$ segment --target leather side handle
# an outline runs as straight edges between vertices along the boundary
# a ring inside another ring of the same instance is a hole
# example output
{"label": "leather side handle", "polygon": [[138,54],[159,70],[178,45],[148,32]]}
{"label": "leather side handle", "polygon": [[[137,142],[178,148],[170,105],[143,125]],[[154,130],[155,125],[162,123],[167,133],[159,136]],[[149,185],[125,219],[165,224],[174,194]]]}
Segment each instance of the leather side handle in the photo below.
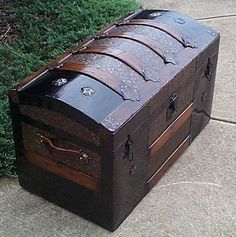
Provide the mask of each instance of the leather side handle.
{"label": "leather side handle", "polygon": [[114,33],[108,33],[101,35],[95,37],[95,39],[112,38],[120,38],[127,39],[138,42],[139,43],[147,47],[153,51],[157,54],[163,59],[165,63],[169,63],[176,64],[175,55],[167,50],[162,50],[163,46],[162,46],[156,41],[148,37],[138,34],[130,32],[118,32]]}
{"label": "leather side handle", "polygon": [[135,89],[123,82],[117,78],[112,74],[92,65],[69,62],[52,68],[51,70],[66,70],[80,73],[90,77],[102,83],[106,86],[113,90],[121,96],[122,96],[124,100],[138,101],[139,97],[138,93]]}
{"label": "leather side handle", "polygon": [[177,40],[178,41],[185,47],[196,48],[198,47],[196,42],[188,36],[176,31],[168,25],[160,22],[156,22],[152,20],[144,19],[135,19],[135,20],[120,22],[116,24],[117,26],[130,25],[139,25],[148,26],[162,31],[166,33]]}
{"label": "leather side handle", "polygon": [[90,158],[88,154],[84,152],[80,149],[79,150],[67,149],[59,147],[53,144],[53,143],[50,139],[43,135],[38,133],[36,133],[37,137],[39,143],[44,144],[48,151],[51,156],[55,159],[61,161],[70,160],[74,161],[79,159],[80,163],[84,165],[88,165],[90,160]]}

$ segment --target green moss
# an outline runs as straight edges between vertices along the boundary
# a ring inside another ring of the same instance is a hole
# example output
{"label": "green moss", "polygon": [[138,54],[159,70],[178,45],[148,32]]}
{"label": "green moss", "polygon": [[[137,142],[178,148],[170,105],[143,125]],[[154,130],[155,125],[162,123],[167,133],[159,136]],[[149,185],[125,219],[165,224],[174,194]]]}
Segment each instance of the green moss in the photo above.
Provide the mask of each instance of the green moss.
{"label": "green moss", "polygon": [[53,0],[49,1],[41,0],[32,1],[28,0],[8,0],[9,24],[13,24],[18,38],[13,42],[9,44],[0,44],[0,97],[1,101],[0,106],[0,173],[10,176],[16,176],[16,166],[12,133],[7,95],[8,89],[17,81],[22,79],[48,62],[61,54],[67,49],[71,47],[79,41],[94,33],[112,21],[133,10],[139,8],[139,4],[133,0],[76,0],[72,1],[66,0]]}

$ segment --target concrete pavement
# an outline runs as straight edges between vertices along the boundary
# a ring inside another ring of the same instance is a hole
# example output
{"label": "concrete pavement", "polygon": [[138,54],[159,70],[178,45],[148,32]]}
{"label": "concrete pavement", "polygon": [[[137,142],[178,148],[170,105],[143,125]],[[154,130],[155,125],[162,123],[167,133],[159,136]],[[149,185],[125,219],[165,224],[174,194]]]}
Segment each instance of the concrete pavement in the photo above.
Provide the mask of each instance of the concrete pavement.
{"label": "concrete pavement", "polygon": [[4,178],[0,179],[0,237],[29,237],[33,236],[40,237],[54,236],[67,237],[83,237],[87,236],[102,237],[129,237],[194,236],[232,236],[236,236],[236,77],[236,44],[235,40],[236,36],[236,0],[230,0],[193,0],[189,1],[175,0],[142,0],[145,7],[160,9],[170,9],[180,11],[201,20],[199,21],[213,27],[221,33],[221,43],[212,117],[213,117],[209,124],[184,154],[172,167],[160,181],[135,209],[115,233],[111,233],[71,213],[21,189],[16,180],[11,180]]}

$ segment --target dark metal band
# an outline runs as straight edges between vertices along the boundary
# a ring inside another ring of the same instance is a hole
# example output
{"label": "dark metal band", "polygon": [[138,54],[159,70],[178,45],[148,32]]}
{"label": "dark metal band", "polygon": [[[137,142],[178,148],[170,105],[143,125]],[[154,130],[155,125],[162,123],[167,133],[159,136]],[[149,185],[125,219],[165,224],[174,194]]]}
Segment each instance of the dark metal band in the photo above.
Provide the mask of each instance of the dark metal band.
{"label": "dark metal band", "polygon": [[169,63],[176,64],[174,54],[169,52],[168,50],[163,50],[163,45],[162,47],[159,43],[152,39],[148,37],[142,35],[129,32],[120,32],[118,33],[109,33],[97,36],[96,35],[96,39],[111,38],[122,38],[127,39],[138,42],[139,43],[146,46],[157,54],[163,59],[165,63]]}
{"label": "dark metal band", "polygon": [[135,19],[135,20],[120,22],[116,24],[116,26],[133,25],[139,25],[152,27],[156,29],[160,30],[166,33],[177,40],[185,47],[197,48],[197,45],[195,41],[190,38],[190,37],[175,31],[175,30],[166,24],[160,22],[156,22],[152,20],[144,19]]}
{"label": "dark metal band", "polygon": [[142,63],[138,58],[131,54],[125,51],[113,48],[109,48],[100,46],[94,46],[90,47],[86,47],[81,49],[74,52],[72,53],[75,54],[85,54],[89,53],[98,54],[109,56],[114,58],[120,61],[125,64],[129,67],[131,68],[143,77],[145,78],[144,70],[142,66]]}
{"label": "dark metal band", "polygon": [[67,63],[51,68],[51,70],[65,70],[77,72],[93,78],[94,79],[102,83],[116,92],[124,98],[122,99],[135,101],[139,100],[139,97],[137,91],[133,88],[121,81],[112,74],[92,65],[82,64],[70,62],[71,63]]}

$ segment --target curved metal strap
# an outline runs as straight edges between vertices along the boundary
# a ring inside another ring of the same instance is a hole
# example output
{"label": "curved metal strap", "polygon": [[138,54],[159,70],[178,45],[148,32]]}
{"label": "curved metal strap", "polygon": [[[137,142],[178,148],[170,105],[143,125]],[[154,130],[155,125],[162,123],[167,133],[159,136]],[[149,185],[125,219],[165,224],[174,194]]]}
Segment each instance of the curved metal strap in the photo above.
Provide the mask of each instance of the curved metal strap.
{"label": "curved metal strap", "polygon": [[144,70],[142,66],[142,63],[138,58],[131,54],[125,51],[113,48],[109,48],[100,46],[94,46],[90,47],[86,47],[72,53],[75,54],[84,54],[91,53],[105,55],[112,57],[120,61],[125,64],[129,67],[131,68],[143,77],[145,78]]}
{"label": "curved metal strap", "polygon": [[99,68],[94,66],[85,64],[81,64],[70,62],[71,63],[66,63],[53,68],[51,69],[56,70],[65,70],[77,72],[93,78],[94,79],[102,83],[113,90],[120,95],[126,100],[138,101],[139,97],[137,91],[133,88],[129,86],[115,77],[114,75]]}
{"label": "curved metal strap", "polygon": [[85,47],[81,49],[73,51],[73,55],[74,54],[95,53],[96,54],[106,55],[114,58],[122,62],[134,70],[144,78],[145,79],[143,80],[156,82],[160,80],[156,72],[152,69],[146,66],[142,66],[143,63],[135,56],[130,53],[127,52],[122,50],[113,48],[109,48],[102,46],[92,46],[90,47]]}
{"label": "curved metal strap", "polygon": [[159,44],[159,43],[152,39],[148,37],[142,35],[129,32],[119,32],[117,33],[109,33],[94,37],[96,38],[94,39],[113,38],[122,38],[132,40],[144,45],[153,51],[157,54],[163,59],[165,63],[169,63],[176,64],[175,58],[173,53],[171,53],[167,50],[160,49],[164,47]]}
{"label": "curved metal strap", "polygon": [[152,21],[154,20],[142,19],[135,19],[135,20],[120,22],[116,24],[116,26],[131,25],[140,25],[152,27],[162,31],[166,33],[177,40],[185,47],[197,48],[198,47],[196,42],[190,38],[190,37],[175,31],[175,30],[166,24],[160,22]]}

